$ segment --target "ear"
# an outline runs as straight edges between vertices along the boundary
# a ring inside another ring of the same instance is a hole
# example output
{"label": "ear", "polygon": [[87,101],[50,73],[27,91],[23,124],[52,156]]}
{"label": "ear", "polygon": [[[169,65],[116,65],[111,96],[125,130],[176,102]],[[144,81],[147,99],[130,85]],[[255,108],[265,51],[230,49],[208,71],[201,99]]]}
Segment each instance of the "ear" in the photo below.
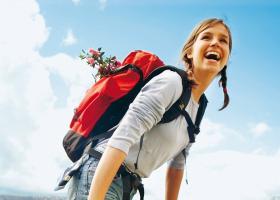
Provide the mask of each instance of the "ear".
{"label": "ear", "polygon": [[188,53],[187,51],[187,55],[188,59],[192,59],[193,57],[192,51],[191,49]]}

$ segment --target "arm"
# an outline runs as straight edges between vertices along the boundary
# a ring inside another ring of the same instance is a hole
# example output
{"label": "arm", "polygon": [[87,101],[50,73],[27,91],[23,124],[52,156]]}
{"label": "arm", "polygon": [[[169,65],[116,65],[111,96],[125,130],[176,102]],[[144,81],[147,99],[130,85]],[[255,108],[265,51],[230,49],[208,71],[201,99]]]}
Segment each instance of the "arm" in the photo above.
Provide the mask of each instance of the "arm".
{"label": "arm", "polygon": [[170,167],[167,168],[166,179],[166,187],[165,196],[165,200],[177,200],[181,183],[184,171],[183,169],[178,169]]}
{"label": "arm", "polygon": [[108,142],[107,147],[98,165],[92,182],[89,196],[89,200],[103,200],[108,189],[119,167],[124,160],[129,151],[130,146],[140,140],[141,135],[142,135],[153,127],[162,117],[166,109],[172,105],[180,96],[182,92],[182,85],[180,77],[177,73],[173,72],[168,73],[164,72],[157,76],[144,86],[129,108],[113,135]]}
{"label": "arm", "polygon": [[107,191],[122,162],[123,162],[126,156],[126,154],[122,151],[118,149],[108,146],[105,151],[98,165],[94,176],[92,181],[90,190],[88,200],[104,200]]}
{"label": "arm", "polygon": [[113,135],[108,142],[108,146],[110,146],[119,149],[128,154],[130,147],[138,141],[139,141],[142,135],[147,132],[159,122],[164,114],[179,98],[182,93],[183,88],[181,78],[177,73],[167,70],[152,79],[143,87],[137,96],[134,100],[130,105],[128,110]]}

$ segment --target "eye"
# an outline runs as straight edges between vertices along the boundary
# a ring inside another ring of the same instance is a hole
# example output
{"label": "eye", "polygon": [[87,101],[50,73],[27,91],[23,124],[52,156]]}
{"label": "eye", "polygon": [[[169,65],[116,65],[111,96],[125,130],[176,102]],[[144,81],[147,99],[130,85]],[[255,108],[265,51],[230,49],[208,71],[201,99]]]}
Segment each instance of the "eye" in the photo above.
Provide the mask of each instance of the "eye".
{"label": "eye", "polygon": [[209,40],[210,38],[210,36],[208,35],[203,35],[202,37],[201,35],[201,40]]}
{"label": "eye", "polygon": [[228,44],[228,41],[226,39],[222,38],[221,40],[220,38],[220,42],[227,44]]}

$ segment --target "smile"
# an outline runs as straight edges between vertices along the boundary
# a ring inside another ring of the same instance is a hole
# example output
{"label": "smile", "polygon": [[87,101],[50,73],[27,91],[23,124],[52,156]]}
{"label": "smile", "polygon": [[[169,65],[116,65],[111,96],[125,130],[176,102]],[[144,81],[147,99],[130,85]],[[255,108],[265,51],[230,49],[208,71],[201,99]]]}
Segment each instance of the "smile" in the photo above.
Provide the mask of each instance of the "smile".
{"label": "smile", "polygon": [[218,52],[210,51],[205,54],[205,58],[212,60],[219,61],[221,58],[220,54]]}

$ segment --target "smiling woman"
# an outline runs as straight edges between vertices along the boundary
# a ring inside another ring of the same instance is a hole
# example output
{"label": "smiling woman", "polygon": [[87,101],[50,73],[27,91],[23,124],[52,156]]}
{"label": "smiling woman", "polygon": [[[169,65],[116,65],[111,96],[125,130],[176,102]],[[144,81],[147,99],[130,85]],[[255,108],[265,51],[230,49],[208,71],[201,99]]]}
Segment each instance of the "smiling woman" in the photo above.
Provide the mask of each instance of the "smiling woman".
{"label": "smiling woman", "polygon": [[[275,199],[280,197],[280,161],[279,136],[280,131],[279,120],[280,106],[277,106],[280,98],[279,62],[280,26],[280,0],[262,0],[232,1],[230,4],[220,0],[215,1],[197,0],[184,1],[180,0],[167,1],[157,0],[152,1],[110,0],[104,10],[98,9],[99,1],[81,0],[77,5],[71,0],[14,0],[4,1],[0,0],[0,22],[1,26],[0,37],[0,138],[0,194],[17,194],[28,191],[35,195],[39,192],[52,193],[56,177],[70,162],[63,151],[61,141],[73,112],[73,106],[78,103],[85,90],[93,81],[90,69],[80,62],[78,55],[82,48],[97,47],[101,46],[113,55],[122,58],[133,49],[146,49],[154,52],[168,64],[177,64],[178,56],[187,34],[195,23],[201,19],[211,16],[222,17],[231,28],[234,42],[227,69],[228,81],[228,91],[231,98],[230,104],[223,113],[215,111],[223,105],[222,88],[218,88],[217,82],[220,76],[206,89],[210,102],[206,117],[202,122],[201,131],[190,153],[191,157],[187,165],[189,185],[182,183],[179,200],[209,199],[222,200]],[[145,200],[164,199],[164,164],[159,171],[153,172],[151,177],[144,180],[146,189]],[[71,28],[78,41],[74,46],[62,46],[62,40]],[[126,27],[130,27],[128,31],[124,31]],[[177,130],[172,130],[172,135]]]}
{"label": "smiling woman", "polygon": [[231,33],[229,28],[222,20],[218,19],[210,19],[204,21],[195,28],[189,37],[183,48],[181,56],[183,61],[185,62],[186,70],[189,76],[192,79],[200,85],[199,87],[193,89],[193,93],[195,99],[197,102],[202,92],[206,90],[206,89],[212,81],[217,75],[221,75],[220,84],[222,84],[224,95],[224,105],[220,110],[224,109],[229,103],[229,98],[227,90],[227,78],[226,74],[227,64],[232,47],[232,38]]}
{"label": "smiling woman", "polygon": [[[195,135],[199,133],[199,124],[204,112],[207,102],[204,93],[215,77],[221,74],[221,81],[225,97],[225,101],[222,110],[226,107],[229,101],[226,88],[226,67],[231,49],[232,43],[231,34],[229,29],[222,20],[213,18],[206,20],[199,24],[194,30],[184,45],[181,55],[183,61],[185,65],[186,70],[181,72],[188,78],[186,82],[182,81],[182,76],[169,69],[162,72],[152,78],[143,87],[129,107],[126,113],[110,137],[105,138],[95,144],[90,146],[91,150],[86,152],[82,158],[82,162],[78,173],[74,174],[70,184],[68,196],[69,199],[110,200],[108,199],[121,200],[127,200],[132,199],[136,192],[136,185],[139,186],[139,181],[143,178],[149,177],[152,172],[165,163],[169,163],[166,174],[166,200],[177,200],[185,165],[185,160],[191,146],[195,139]],[[180,115],[165,123],[161,123],[161,119],[165,116],[165,111],[171,109],[172,104],[177,105],[177,101],[181,109]],[[189,88],[189,99],[185,106],[179,99],[185,94],[185,88]],[[143,199],[143,190],[138,187],[141,196],[141,200]],[[192,122],[195,122],[196,126],[192,127]]]}

